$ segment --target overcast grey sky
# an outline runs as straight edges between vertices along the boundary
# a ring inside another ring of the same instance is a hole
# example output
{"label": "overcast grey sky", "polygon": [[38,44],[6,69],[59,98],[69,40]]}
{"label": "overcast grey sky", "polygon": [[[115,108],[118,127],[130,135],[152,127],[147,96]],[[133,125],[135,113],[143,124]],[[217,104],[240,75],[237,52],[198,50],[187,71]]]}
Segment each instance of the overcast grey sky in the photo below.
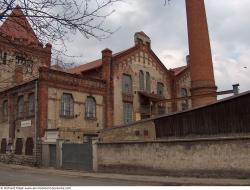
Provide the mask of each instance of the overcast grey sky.
{"label": "overcast grey sky", "polygon": [[[113,7],[117,10],[107,21],[106,26],[113,29],[119,28],[119,30],[109,38],[105,40],[99,41],[95,39],[85,39],[80,35],[75,35],[68,44],[68,50],[70,54],[83,56],[77,60],[80,63],[85,63],[101,57],[101,51],[105,48],[110,48],[114,53],[132,46],[134,42],[133,37],[134,33],[138,31],[143,31],[152,39],[152,48],[168,69],[180,66],[185,65],[185,57],[188,53],[187,31],[185,5],[185,0],[172,0],[170,5],[164,6],[164,0],[124,0],[124,3],[117,4]],[[233,83],[240,83],[242,91],[250,90],[250,0],[205,0],[207,13],[210,36],[214,65],[216,83],[220,90],[231,89]]]}

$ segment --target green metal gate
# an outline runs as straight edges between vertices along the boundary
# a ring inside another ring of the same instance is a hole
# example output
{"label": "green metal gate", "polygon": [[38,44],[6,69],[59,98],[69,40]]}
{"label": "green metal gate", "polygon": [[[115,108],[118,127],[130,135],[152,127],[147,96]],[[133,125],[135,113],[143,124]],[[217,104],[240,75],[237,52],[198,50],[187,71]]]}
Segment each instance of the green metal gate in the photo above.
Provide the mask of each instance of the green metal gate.
{"label": "green metal gate", "polygon": [[72,169],[88,171],[92,171],[93,167],[92,149],[92,145],[91,143],[77,144],[68,144],[66,143],[62,145],[62,168],[67,169]]}
{"label": "green metal gate", "polygon": [[56,145],[55,144],[51,144],[50,146],[49,144],[50,154],[50,167],[56,167]]}

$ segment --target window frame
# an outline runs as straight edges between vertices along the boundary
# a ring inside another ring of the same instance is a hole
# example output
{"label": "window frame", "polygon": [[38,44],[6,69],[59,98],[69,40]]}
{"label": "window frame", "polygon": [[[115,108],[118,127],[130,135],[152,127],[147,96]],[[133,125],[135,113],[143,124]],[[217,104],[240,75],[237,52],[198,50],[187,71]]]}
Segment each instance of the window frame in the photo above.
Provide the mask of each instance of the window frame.
{"label": "window frame", "polygon": [[123,102],[123,120],[124,124],[128,124],[133,122],[133,103],[129,102]]}
{"label": "window frame", "polygon": [[85,101],[85,119],[90,120],[96,119],[96,101],[94,97],[92,96],[87,96],[86,100]]}
{"label": "window frame", "polygon": [[70,118],[74,117],[74,99],[72,94],[70,93],[63,93],[61,97],[60,111],[60,115],[61,117]]}
{"label": "window frame", "polygon": [[[164,87],[165,87],[163,83],[161,82],[157,82],[157,95],[162,96],[163,98],[164,94]],[[161,92],[163,93],[158,93]]]}
{"label": "window frame", "polygon": [[[122,93],[127,94],[133,94],[133,83],[132,76],[128,74],[123,74],[122,77]],[[128,86],[128,87],[126,86],[127,84]],[[131,84],[128,84],[129,83]]]}
{"label": "window frame", "polygon": [[17,102],[17,117],[19,118],[24,117],[25,110],[24,99],[24,95],[20,95],[19,97],[18,95]]}
{"label": "window frame", "polygon": [[2,106],[2,117],[4,121],[8,119],[9,111],[8,103],[9,103],[7,99],[5,99],[4,101],[3,99]]}
{"label": "window frame", "polygon": [[[181,103],[181,110],[184,111],[188,109],[189,107],[188,103],[188,99],[184,99],[186,100],[182,100]],[[188,97],[188,92],[187,88],[181,88],[181,96],[182,98],[187,97]],[[183,93],[184,92],[186,93]]]}
{"label": "window frame", "polygon": [[141,69],[139,72],[139,87],[140,91],[144,91],[145,89],[145,82],[144,79],[145,81],[144,77],[144,73]]}
{"label": "window frame", "polygon": [[[28,96],[28,115],[30,116],[34,116],[35,114],[35,94],[34,93],[30,93]],[[33,97],[33,101],[31,102],[31,97]],[[32,110],[31,108],[31,104],[32,102]]]}
{"label": "window frame", "polygon": [[146,91],[149,93],[151,93],[151,77],[149,72],[146,72]]}

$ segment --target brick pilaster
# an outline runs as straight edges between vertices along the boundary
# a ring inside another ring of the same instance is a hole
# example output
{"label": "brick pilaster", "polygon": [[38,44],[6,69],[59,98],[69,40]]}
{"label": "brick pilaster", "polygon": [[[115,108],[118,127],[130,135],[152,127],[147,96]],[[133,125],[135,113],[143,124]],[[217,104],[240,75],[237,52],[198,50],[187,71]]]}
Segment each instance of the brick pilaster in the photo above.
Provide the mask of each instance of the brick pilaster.
{"label": "brick pilaster", "polygon": [[105,127],[107,127],[108,128],[113,126],[113,104],[114,106],[113,97],[113,89],[112,70],[112,51],[108,49],[106,49],[102,51],[102,60],[103,64],[102,69],[102,79],[105,80],[106,80],[106,89],[105,104],[105,108],[104,112],[105,118]]}

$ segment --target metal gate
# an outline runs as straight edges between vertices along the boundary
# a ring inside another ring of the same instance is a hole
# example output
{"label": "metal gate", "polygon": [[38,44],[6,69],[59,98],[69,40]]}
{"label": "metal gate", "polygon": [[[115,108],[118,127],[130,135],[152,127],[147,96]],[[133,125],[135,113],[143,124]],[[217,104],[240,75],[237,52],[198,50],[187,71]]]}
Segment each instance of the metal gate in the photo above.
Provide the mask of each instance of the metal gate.
{"label": "metal gate", "polygon": [[74,169],[87,171],[91,171],[93,168],[92,149],[92,145],[91,143],[77,144],[68,144],[66,143],[62,145],[62,168],[67,169]]}
{"label": "metal gate", "polygon": [[56,145],[52,144],[50,146],[49,144],[50,154],[50,166],[52,167],[56,167]]}

